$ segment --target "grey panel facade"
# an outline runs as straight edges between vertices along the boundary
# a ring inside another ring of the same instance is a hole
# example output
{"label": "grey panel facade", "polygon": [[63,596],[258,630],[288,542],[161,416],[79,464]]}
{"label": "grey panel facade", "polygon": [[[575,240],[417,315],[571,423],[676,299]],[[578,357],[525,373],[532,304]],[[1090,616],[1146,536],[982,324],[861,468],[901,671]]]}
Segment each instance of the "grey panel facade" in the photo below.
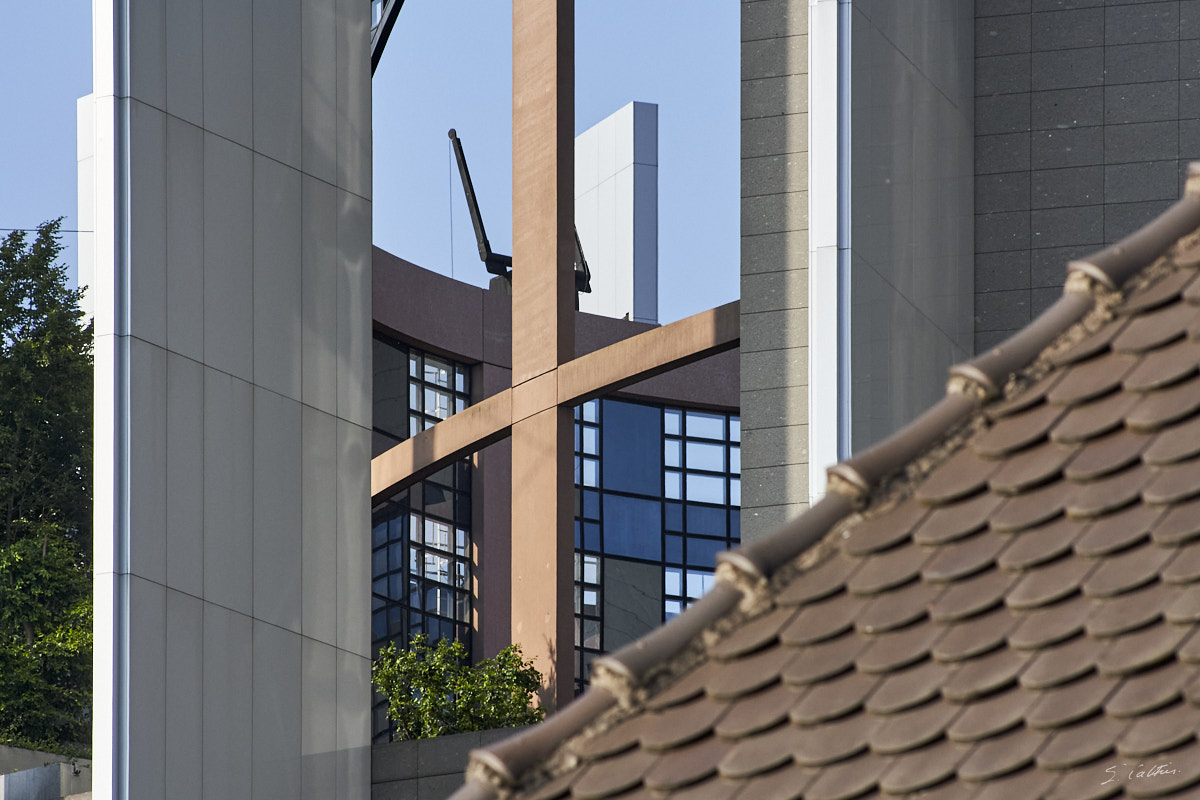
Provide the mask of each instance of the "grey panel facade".
{"label": "grey panel facade", "polygon": [[742,425],[747,439],[767,437],[780,442],[787,455],[782,463],[760,448],[746,447],[742,468],[742,531],[747,540],[768,533],[808,505],[808,180],[808,0],[742,0],[741,272],[741,389]]}
{"label": "grey panel facade", "polygon": [[1066,262],[1114,242],[1152,219],[1178,196],[1186,162],[1200,157],[1200,6],[1190,0],[1154,2],[1063,3],[1042,1],[1003,3],[976,2],[976,171],[975,333],[978,352],[995,345],[1029,322],[1055,299],[1064,279]]}

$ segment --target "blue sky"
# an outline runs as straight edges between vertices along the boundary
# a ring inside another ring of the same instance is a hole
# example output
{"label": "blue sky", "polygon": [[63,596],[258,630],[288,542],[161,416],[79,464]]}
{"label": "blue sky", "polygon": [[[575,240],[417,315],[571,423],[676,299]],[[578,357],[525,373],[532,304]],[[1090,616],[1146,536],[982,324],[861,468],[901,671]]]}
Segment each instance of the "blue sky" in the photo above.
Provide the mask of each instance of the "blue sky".
{"label": "blue sky", "polygon": [[[576,131],[580,132],[632,100],[659,103],[659,244],[660,320],[667,322],[738,297],[739,28],[737,3],[664,0],[578,0],[576,7]],[[374,81],[374,241],[380,246],[425,267],[483,286],[488,278],[478,257],[457,174],[451,170],[446,130],[454,126],[462,138],[493,249],[511,253],[511,4],[494,0],[407,0]],[[0,40],[0,71],[11,88],[0,138],[0,228],[25,227],[62,215],[67,229],[76,228],[75,98],[90,91],[90,1],[68,0],[58,3],[9,3]],[[74,267],[74,247],[65,256]]]}

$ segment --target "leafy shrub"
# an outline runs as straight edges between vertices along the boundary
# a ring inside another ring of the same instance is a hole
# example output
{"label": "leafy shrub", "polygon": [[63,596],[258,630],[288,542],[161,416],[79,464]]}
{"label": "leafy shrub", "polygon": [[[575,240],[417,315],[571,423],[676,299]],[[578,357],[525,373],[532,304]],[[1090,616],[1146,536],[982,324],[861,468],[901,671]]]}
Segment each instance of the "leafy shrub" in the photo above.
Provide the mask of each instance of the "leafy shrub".
{"label": "leafy shrub", "polygon": [[541,676],[531,662],[523,659],[519,645],[510,645],[491,659],[485,659],[474,667],[469,666],[467,649],[459,642],[441,639],[432,647],[424,634],[413,637],[407,650],[399,650],[394,643],[381,651],[373,666],[373,683],[388,700],[390,717],[396,728],[393,739],[411,739],[535,723],[544,717],[544,709],[531,705],[532,694],[541,687]]}

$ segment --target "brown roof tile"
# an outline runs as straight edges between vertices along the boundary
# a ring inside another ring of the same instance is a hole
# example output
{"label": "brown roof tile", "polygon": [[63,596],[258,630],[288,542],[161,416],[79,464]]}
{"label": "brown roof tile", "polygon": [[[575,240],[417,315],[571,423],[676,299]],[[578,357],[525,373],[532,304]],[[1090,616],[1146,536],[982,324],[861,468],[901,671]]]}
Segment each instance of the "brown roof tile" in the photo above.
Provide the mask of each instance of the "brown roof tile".
{"label": "brown roof tile", "polygon": [[[716,590],[669,626],[619,652],[598,675],[604,688],[525,735],[475,754],[474,782],[457,799],[559,797],[625,800],[810,800],[908,796],[936,800],[1198,796],[1200,786],[1200,501],[1200,254],[1200,168],[1181,203],[1119,245],[1072,264],[1065,294],[1044,316],[1004,345],[954,369],[948,398],[901,433],[830,471],[835,478],[824,500],[779,533],[723,558]],[[1172,263],[1171,247],[1186,235],[1187,264]],[[1136,774],[1143,765],[1167,764],[1157,774]]]}

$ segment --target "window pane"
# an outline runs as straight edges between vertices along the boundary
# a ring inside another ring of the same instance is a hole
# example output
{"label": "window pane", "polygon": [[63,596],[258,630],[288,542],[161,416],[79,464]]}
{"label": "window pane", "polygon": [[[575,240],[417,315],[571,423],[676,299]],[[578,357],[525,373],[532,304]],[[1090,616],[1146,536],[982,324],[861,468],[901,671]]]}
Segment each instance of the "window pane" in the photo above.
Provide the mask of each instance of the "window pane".
{"label": "window pane", "polygon": [[678,435],[682,435],[681,411],[677,409],[664,409],[664,432],[667,434]]}
{"label": "window pane", "polygon": [[598,460],[591,458],[583,458],[583,485],[589,487],[594,487],[598,486],[599,469]]}
{"label": "window pane", "polygon": [[450,400],[449,395],[445,392],[428,387],[424,389],[424,412],[428,415],[434,416],[441,420],[450,417]]}
{"label": "window pane", "polygon": [[584,620],[583,625],[583,647],[593,649],[600,649],[600,620]]}
{"label": "window pane", "polygon": [[736,446],[732,446],[730,449],[729,458],[730,461],[729,468],[730,473],[740,473],[740,447]]}
{"label": "window pane", "polygon": [[683,536],[666,535],[666,545],[665,561],[672,563],[683,563]]}
{"label": "window pane", "polygon": [[409,359],[409,376],[419,378],[421,375],[421,358],[419,354],[410,352]]}
{"label": "window pane", "polygon": [[732,478],[730,481],[730,498],[729,502],[731,505],[740,506],[741,501],[740,496],[740,478]]}
{"label": "window pane", "polygon": [[711,568],[715,568],[716,555],[727,549],[723,540],[715,540],[692,537],[687,540],[687,565]]}
{"label": "window pane", "polygon": [[669,619],[681,613],[681,605],[679,601],[675,600],[667,600],[664,604],[664,614],[666,619]]}
{"label": "window pane", "polygon": [[421,401],[421,384],[414,382],[410,382],[409,387],[409,409],[415,411],[419,411],[423,408]]}
{"label": "window pane", "polygon": [[590,400],[583,404],[582,413],[584,421],[591,422],[598,422],[598,416],[599,402],[596,400]]}
{"label": "window pane", "polygon": [[667,467],[682,467],[681,454],[682,449],[680,440],[674,439],[666,439],[664,442],[664,462]]}
{"label": "window pane", "polygon": [[710,589],[714,582],[715,578],[713,574],[688,570],[686,581],[687,587],[687,596],[692,599],[698,598],[702,596]]}
{"label": "window pane", "polygon": [[688,440],[686,447],[687,468],[692,469],[701,469],[715,471],[725,471],[725,446],[721,444],[713,444]]}
{"label": "window pane", "polygon": [[585,426],[582,431],[582,452],[593,455],[598,454],[599,442],[599,429],[595,427]]}
{"label": "window pane", "polygon": [[681,499],[682,490],[681,487],[681,473],[668,470],[665,474],[664,493],[666,498],[673,499]]}
{"label": "window pane", "polygon": [[680,596],[682,593],[682,570],[675,568],[667,568],[664,575],[665,581],[664,586],[666,595]]}
{"label": "window pane", "polygon": [[463,367],[455,367],[455,388],[457,392],[464,394],[468,392],[467,379],[467,373]]}
{"label": "window pane", "polygon": [[732,416],[729,420],[729,437],[730,441],[740,442],[740,417]]}
{"label": "window pane", "polygon": [[583,490],[583,512],[582,516],[587,519],[598,519],[600,511],[600,493],[594,490]]}
{"label": "window pane", "polygon": [[725,504],[725,478],[716,476],[687,473],[687,500],[721,504]]}
{"label": "window pane", "polygon": [[603,485],[606,490],[615,490],[655,496],[659,493],[662,451],[661,412],[656,407],[611,400],[603,400]]}
{"label": "window pane", "polygon": [[598,591],[593,589],[583,589],[583,613],[589,615],[598,615]]}
{"label": "window pane", "polygon": [[424,369],[424,380],[429,383],[448,388],[450,385],[450,376],[451,372],[449,364],[443,362],[426,355]]}
{"label": "window pane", "polygon": [[384,574],[388,571],[387,566],[387,550],[385,548],[374,551],[372,563],[372,574],[376,576]]}
{"label": "window pane", "polygon": [[695,411],[688,411],[686,417],[686,434],[690,437],[699,437],[713,439],[725,439],[725,419],[724,415],[706,413]]}
{"label": "window pane", "polygon": [[687,518],[687,532],[707,536],[724,537],[726,533],[726,522],[727,512],[725,508],[716,508],[694,505],[689,505],[686,510]]}
{"label": "window pane", "polygon": [[598,556],[592,555],[585,555],[583,563],[583,582],[593,584],[599,584],[599,563]]}
{"label": "window pane", "polygon": [[682,505],[678,503],[672,503],[668,502],[665,506],[665,529],[671,531],[683,531],[683,522]]}
{"label": "window pane", "polygon": [[657,561],[661,560],[661,503],[656,500],[647,500],[607,494],[603,498],[603,507],[605,531],[605,552],[612,555],[620,555]]}

